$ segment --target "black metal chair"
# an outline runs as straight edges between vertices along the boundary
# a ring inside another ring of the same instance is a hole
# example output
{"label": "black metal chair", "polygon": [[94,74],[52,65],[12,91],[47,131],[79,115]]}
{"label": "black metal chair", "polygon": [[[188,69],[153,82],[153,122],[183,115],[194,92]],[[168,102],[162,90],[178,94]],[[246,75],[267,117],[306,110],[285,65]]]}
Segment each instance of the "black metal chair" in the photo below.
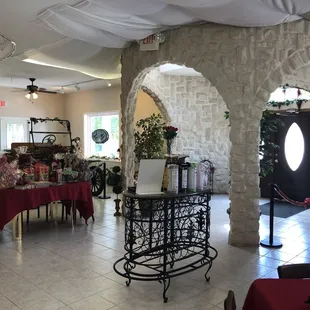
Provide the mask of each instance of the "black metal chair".
{"label": "black metal chair", "polygon": [[278,271],[278,275],[280,279],[301,279],[310,278],[310,263],[305,263],[301,264],[294,264],[278,266],[277,271]]}
{"label": "black metal chair", "polygon": [[229,290],[227,298],[224,301],[224,309],[227,310],[234,310],[238,309],[236,307],[235,296],[233,291]]}
{"label": "black metal chair", "polygon": [[[26,221],[27,227],[29,226],[30,210],[27,210],[27,217]],[[46,209],[46,222],[48,222],[48,204],[45,205]],[[37,217],[40,218],[40,208],[42,206],[37,207]]]}

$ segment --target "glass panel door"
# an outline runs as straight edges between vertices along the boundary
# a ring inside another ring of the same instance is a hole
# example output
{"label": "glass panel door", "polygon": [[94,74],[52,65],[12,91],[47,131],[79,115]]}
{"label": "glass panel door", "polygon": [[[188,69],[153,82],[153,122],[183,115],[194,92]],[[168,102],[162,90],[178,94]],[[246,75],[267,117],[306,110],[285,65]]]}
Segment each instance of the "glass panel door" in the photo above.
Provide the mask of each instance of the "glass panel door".
{"label": "glass panel door", "polygon": [[26,119],[1,119],[1,149],[11,149],[11,144],[14,142],[28,142],[28,138],[29,133],[28,126],[28,120]]}

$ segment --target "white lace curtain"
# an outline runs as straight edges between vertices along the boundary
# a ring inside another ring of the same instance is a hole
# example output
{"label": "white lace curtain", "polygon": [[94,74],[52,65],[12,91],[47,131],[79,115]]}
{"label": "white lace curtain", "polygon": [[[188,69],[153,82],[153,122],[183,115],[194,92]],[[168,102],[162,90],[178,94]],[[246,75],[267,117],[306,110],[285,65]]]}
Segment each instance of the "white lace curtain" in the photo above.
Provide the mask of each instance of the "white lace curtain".
{"label": "white lace curtain", "polygon": [[60,4],[48,9],[38,16],[36,24],[46,26],[68,37],[81,40],[104,47],[122,48],[129,41],[142,39],[153,33],[169,27],[194,22],[199,20],[243,26],[260,26],[271,25],[298,19],[300,15],[310,11],[310,0],[202,0],[167,0],[163,1],[155,0],[86,0],[75,6]]}
{"label": "white lace curtain", "polygon": [[[121,51],[114,50],[124,48],[129,41],[142,39],[153,33],[155,33],[167,28],[200,21],[212,22],[240,26],[264,26],[293,21],[301,18],[300,16],[310,11],[310,0],[305,0],[86,0],[74,6],[60,4],[48,9],[37,17],[35,24],[41,26],[46,27],[60,33],[69,39],[65,46],[67,51],[71,50],[75,56],[71,57],[63,53],[60,46],[53,46],[30,57],[34,59],[59,65],[60,61],[67,58],[66,66],[73,70],[77,69],[82,72],[84,67],[91,68],[92,75],[97,76],[96,69],[102,70],[106,64],[109,68],[110,72],[119,70],[117,62]],[[99,60],[104,62],[98,66]],[[92,44],[92,49],[86,46]],[[104,61],[107,54],[108,61]],[[77,44],[81,49],[76,49]],[[110,70],[112,65],[114,69]]]}

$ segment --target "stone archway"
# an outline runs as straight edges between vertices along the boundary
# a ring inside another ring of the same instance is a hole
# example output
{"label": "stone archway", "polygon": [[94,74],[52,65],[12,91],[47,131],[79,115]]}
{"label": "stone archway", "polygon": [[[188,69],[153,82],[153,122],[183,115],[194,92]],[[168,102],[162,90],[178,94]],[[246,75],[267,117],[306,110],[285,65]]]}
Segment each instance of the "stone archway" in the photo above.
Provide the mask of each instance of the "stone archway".
{"label": "stone archway", "polygon": [[170,124],[171,120],[171,119],[167,111],[163,102],[160,98],[158,98],[160,97],[147,87],[143,85],[141,86],[141,90],[147,94],[152,98],[159,110],[164,120],[167,124]]}
{"label": "stone archway", "polygon": [[231,126],[230,139],[232,144],[230,156],[231,180],[231,191],[230,195],[231,207],[229,243],[235,245],[258,245],[259,241],[259,159],[258,152],[260,125],[260,121],[264,105],[270,94],[276,87],[283,82],[285,76],[292,75],[308,61],[310,48],[310,23],[306,21],[299,21],[270,27],[260,28],[246,28],[212,24],[203,26],[183,28],[166,32],[166,39],[158,51],[146,52],[140,52],[138,44],[133,44],[122,53],[122,93],[121,98],[123,142],[125,151],[122,158],[124,169],[124,177],[127,185],[133,176],[133,114],[135,107],[136,93],[145,76],[152,68],[167,62],[185,65],[202,73],[218,91],[223,98],[230,112],[230,122]]}
{"label": "stone archway", "polygon": [[[133,118],[137,92],[143,83],[146,75],[153,69],[159,66],[160,64],[167,63],[167,61],[163,61],[165,62],[158,63],[150,67],[145,69],[136,76],[138,77],[133,78],[132,88],[130,89],[126,100],[124,96],[124,89],[122,84],[122,89],[123,91],[121,96],[122,100],[122,120],[123,142],[123,146],[127,151],[127,156],[121,159],[124,165],[125,179],[126,184],[128,184],[129,180],[133,178],[133,160],[129,160],[133,158],[134,143],[132,143],[133,139]],[[229,97],[237,96],[236,90],[238,86],[232,87],[233,83],[228,81],[224,75],[219,71],[217,75],[214,70],[214,63],[210,62],[210,66],[213,70],[211,75],[214,76],[214,80],[218,82],[219,76],[222,76],[223,81],[223,85],[225,85],[229,88],[225,88],[223,100],[225,96]],[[229,89],[231,89],[231,94],[228,96]],[[210,82],[214,85],[211,77]],[[207,61],[204,61],[205,67]],[[200,72],[202,70],[195,69]]]}
{"label": "stone archway", "polygon": [[[272,70],[267,76],[260,86],[259,84],[256,94],[257,100],[258,105],[261,104],[263,110],[265,104],[269,99],[270,95],[276,88],[290,80],[290,82],[297,81],[297,74],[299,70],[306,66],[310,64],[310,46],[303,49],[301,49],[295,52],[281,62],[276,69]],[[310,41],[308,44],[310,45]]]}
{"label": "stone archway", "polygon": [[[245,116],[243,100],[240,96],[243,92],[243,85],[236,80],[235,73],[230,68],[232,63],[236,62],[236,54],[227,53],[226,49],[233,48],[243,55],[247,55],[247,51],[239,50],[237,41],[226,39],[229,34],[229,26],[212,26],[205,28],[184,28],[166,34],[167,41],[162,46],[162,50],[146,53],[140,52],[138,45],[133,44],[131,48],[125,50],[122,57],[122,93],[121,97],[122,111],[122,124],[124,155],[122,159],[125,184],[128,185],[133,178],[134,165],[133,158],[134,145],[133,140],[133,115],[135,107],[136,94],[147,73],[154,68],[165,63],[183,64],[196,70],[209,80],[222,97],[231,113],[230,120],[232,129],[236,127],[235,132],[230,132],[230,140],[238,145],[238,148],[232,148],[230,164],[235,166],[232,176],[232,188],[236,187],[236,194],[244,193],[246,189],[243,185],[247,170],[242,151],[245,150],[245,138],[247,129],[241,121]],[[237,228],[236,240],[230,239],[231,244],[259,244],[258,223],[259,217],[257,203],[257,212],[251,212],[251,221],[257,225],[246,225],[239,236],[238,228],[244,223],[248,223],[247,214],[242,208],[242,212],[235,212],[234,223]],[[239,196],[232,193],[231,198],[231,210],[239,208],[240,202]],[[205,43],[201,44],[201,36],[214,36],[214,42],[206,48]],[[189,46],[196,46],[195,50],[190,50],[179,37],[186,38]],[[243,195],[244,204],[252,205],[250,198]],[[248,77],[242,71],[240,81],[248,82]],[[243,174],[243,179],[234,179],[239,172]],[[257,129],[257,139],[254,143],[258,144],[259,131]],[[216,47],[221,49],[222,53],[216,52]],[[258,162],[256,175],[258,179]],[[258,180],[256,186],[258,189]]]}

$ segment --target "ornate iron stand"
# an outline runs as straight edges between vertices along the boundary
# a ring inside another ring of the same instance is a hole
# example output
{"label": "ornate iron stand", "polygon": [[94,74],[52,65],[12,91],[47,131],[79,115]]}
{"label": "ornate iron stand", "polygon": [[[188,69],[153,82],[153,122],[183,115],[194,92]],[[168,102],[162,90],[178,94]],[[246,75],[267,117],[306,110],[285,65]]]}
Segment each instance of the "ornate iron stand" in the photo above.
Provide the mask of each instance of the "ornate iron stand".
{"label": "ornate iron stand", "polygon": [[217,250],[210,246],[209,242],[210,232],[210,209],[211,191],[202,191],[194,193],[169,194],[150,196],[141,196],[127,192],[123,193],[125,209],[125,246],[126,254],[114,263],[114,271],[127,279],[126,283],[128,287],[132,280],[149,281],[159,281],[164,287],[162,296],[165,303],[168,299],[166,293],[170,285],[170,279],[177,276],[190,272],[207,265],[207,270],[204,278],[209,281],[208,273],[212,266],[212,262],[217,256]]}

